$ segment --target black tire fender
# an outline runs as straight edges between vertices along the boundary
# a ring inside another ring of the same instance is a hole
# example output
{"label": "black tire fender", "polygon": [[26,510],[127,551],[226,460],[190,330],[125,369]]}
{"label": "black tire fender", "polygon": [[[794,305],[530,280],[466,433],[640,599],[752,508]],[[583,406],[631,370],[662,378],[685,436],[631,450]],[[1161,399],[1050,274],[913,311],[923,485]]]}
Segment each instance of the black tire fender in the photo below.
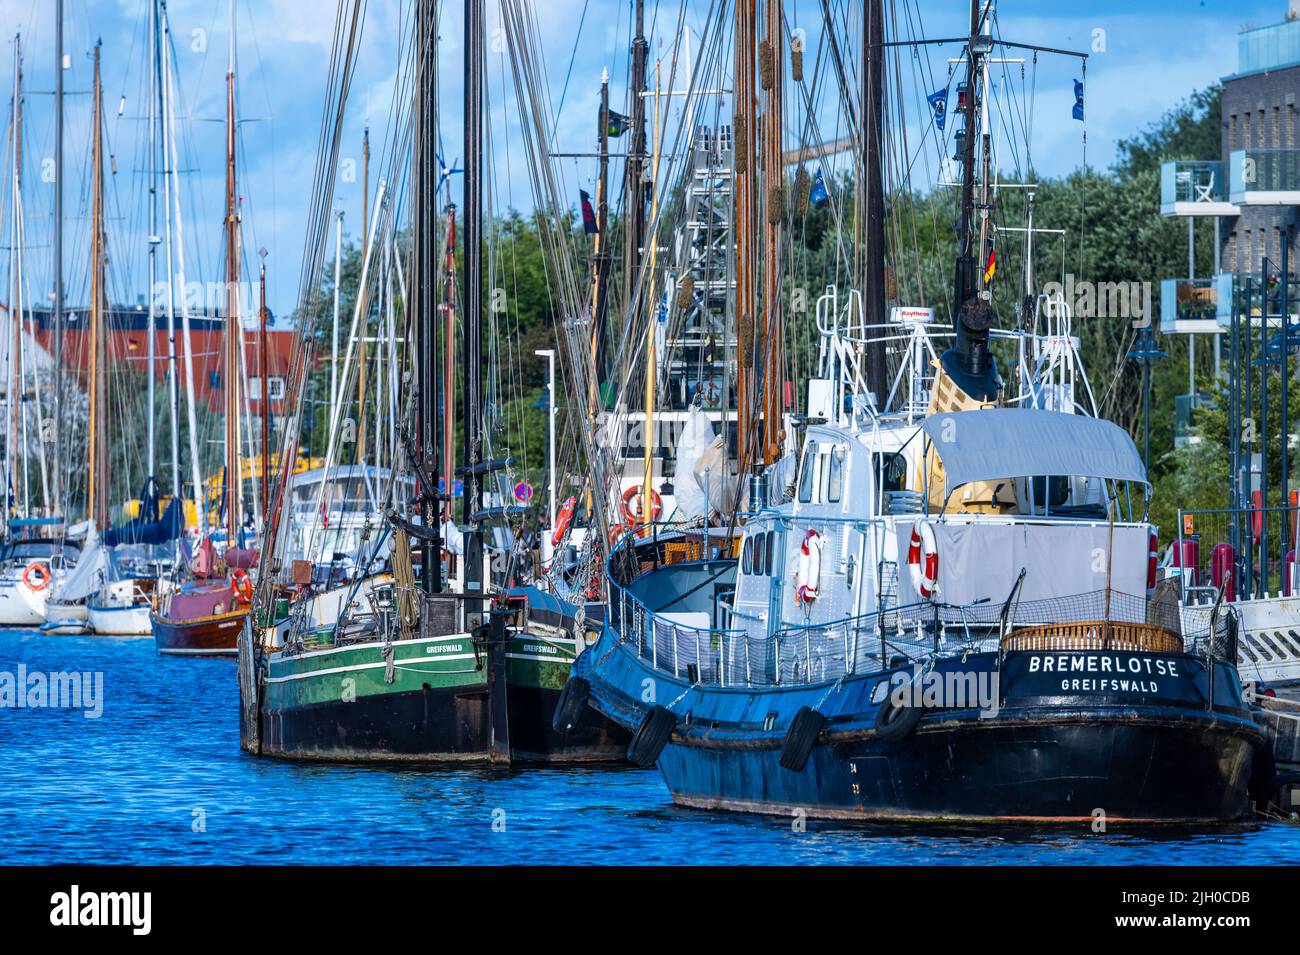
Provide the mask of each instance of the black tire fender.
{"label": "black tire fender", "polygon": [[798,710],[789,725],[782,748],[780,764],[783,768],[795,772],[801,772],[805,767],[826,720],[825,716],[813,708],[805,706]]}
{"label": "black tire fender", "polygon": [[875,731],[878,738],[891,742],[900,741],[912,733],[923,715],[920,707],[908,705],[899,705],[891,692],[881,704],[876,715]]}
{"label": "black tire fender", "polygon": [[578,724],[587,706],[590,690],[590,685],[586,678],[575,676],[569,679],[562,689],[553,714],[552,729],[558,733],[566,733]]}
{"label": "black tire fender", "polygon": [[676,716],[664,707],[656,705],[646,714],[629,744],[627,754],[629,761],[640,768],[649,768],[653,767],[669,740],[676,725]]}

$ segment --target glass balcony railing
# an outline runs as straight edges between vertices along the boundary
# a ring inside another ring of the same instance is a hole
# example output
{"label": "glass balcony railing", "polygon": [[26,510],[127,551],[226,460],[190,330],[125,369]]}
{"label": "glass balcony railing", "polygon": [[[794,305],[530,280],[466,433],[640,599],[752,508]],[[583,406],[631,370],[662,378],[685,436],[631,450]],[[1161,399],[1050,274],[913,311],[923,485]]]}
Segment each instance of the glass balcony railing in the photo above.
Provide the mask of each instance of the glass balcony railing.
{"label": "glass balcony railing", "polygon": [[[1160,320],[1160,332],[1197,331],[1184,325],[1180,328],[1174,323],[1201,322],[1223,324],[1220,319],[1229,317],[1232,301],[1233,275],[1226,273],[1211,278],[1193,279],[1165,279],[1161,281]],[[1201,331],[1212,331],[1208,327]]]}
{"label": "glass balcony railing", "polygon": [[[1161,211],[1163,215],[1196,214],[1198,210],[1192,207],[1228,204],[1227,184],[1222,161],[1168,161],[1161,164]],[[1205,214],[1220,214],[1206,207]]]}
{"label": "glass balcony railing", "polygon": [[1241,32],[1238,38],[1238,75],[1276,69],[1300,63],[1300,20],[1292,20],[1277,24]]}
{"label": "glass balcony railing", "polygon": [[1229,162],[1230,202],[1241,205],[1300,205],[1300,149],[1285,149],[1249,149],[1232,151]]}

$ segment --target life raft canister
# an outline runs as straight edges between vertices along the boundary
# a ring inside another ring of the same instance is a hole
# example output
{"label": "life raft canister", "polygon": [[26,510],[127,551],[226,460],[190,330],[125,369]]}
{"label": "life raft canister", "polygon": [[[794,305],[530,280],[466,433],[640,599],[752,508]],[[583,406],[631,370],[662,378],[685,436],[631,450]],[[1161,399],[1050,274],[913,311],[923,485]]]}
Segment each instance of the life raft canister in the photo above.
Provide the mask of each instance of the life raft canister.
{"label": "life raft canister", "polygon": [[576,503],[576,497],[570,496],[564,502],[557,517],[551,540],[552,547],[558,546],[567,533],[575,513]]}
{"label": "life raft canister", "polygon": [[[37,592],[42,591],[49,585],[52,575],[48,566],[40,562],[33,562],[26,566],[22,574],[22,579],[25,585],[30,589]],[[33,581],[33,575],[37,575],[37,579]]]}
{"label": "life raft canister", "polygon": [[253,589],[250,578],[246,571],[241,568],[235,568],[231,575],[231,590],[234,600],[238,603],[246,605],[251,603],[253,595]]}
{"label": "life raft canister", "polygon": [[795,585],[795,598],[797,604],[813,602],[819,595],[821,557],[824,538],[818,531],[811,529],[806,532],[802,543],[794,581]]}
{"label": "life raft canister", "polygon": [[644,493],[641,485],[634,485],[623,492],[620,503],[620,509],[626,521],[631,524],[638,524],[657,521],[662,513],[662,501],[660,495],[652,489],[650,490],[651,512],[647,520],[643,515],[644,504],[643,499]]}
{"label": "life raft canister", "polygon": [[922,599],[929,599],[937,589],[939,561],[936,541],[932,524],[927,521],[915,521],[912,526],[907,558],[908,566],[912,581]]}

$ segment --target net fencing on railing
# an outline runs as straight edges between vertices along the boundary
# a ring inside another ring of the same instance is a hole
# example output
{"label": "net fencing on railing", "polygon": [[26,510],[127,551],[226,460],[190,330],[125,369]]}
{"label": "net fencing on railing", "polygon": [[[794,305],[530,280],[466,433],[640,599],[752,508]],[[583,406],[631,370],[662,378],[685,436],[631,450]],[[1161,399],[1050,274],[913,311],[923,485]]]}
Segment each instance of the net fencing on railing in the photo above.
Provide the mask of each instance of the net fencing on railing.
{"label": "net fencing on railing", "polygon": [[[1101,591],[1042,600],[966,606],[921,603],[818,625],[786,627],[772,634],[747,630],[694,627],[648,609],[638,598],[616,585],[611,593],[610,622],[622,638],[621,643],[655,669],[694,684],[726,686],[793,685],[822,682],[970,649],[996,650],[1003,635],[1046,626],[1088,625],[1099,634],[1098,649],[1179,651],[1228,659],[1236,658],[1236,618],[1230,606],[1180,607],[1174,588],[1159,588],[1153,597]],[[1134,643],[1133,632],[1142,630],[1148,644]],[[1151,644],[1151,633],[1161,639]]]}

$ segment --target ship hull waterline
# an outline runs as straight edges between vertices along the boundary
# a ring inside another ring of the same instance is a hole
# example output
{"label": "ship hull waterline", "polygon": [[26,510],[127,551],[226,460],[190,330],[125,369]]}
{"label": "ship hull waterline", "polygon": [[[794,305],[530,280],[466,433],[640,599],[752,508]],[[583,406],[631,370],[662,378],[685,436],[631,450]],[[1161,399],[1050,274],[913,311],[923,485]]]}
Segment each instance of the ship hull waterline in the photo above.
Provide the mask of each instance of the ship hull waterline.
{"label": "ship hull waterline", "polygon": [[244,621],[248,615],[248,608],[243,608],[192,620],[174,621],[160,615],[155,611],[151,612],[150,618],[157,651],[161,656],[212,656],[233,657],[237,656],[237,641]]}
{"label": "ship hull waterline", "polygon": [[[626,727],[638,727],[651,707],[623,689],[654,685],[660,699],[673,700],[677,726],[655,761],[675,804],[692,808],[832,819],[1048,823],[1090,821],[1161,823],[1217,823],[1242,819],[1249,810],[1248,790],[1254,751],[1266,742],[1244,707],[1232,664],[1216,661],[1213,710],[1187,699],[1209,683],[1190,654],[1177,657],[1188,678],[1181,687],[1169,678],[1138,699],[1043,694],[1042,682],[1030,689],[1024,660],[1008,654],[1004,703],[992,716],[972,708],[925,711],[907,737],[893,741],[882,738],[874,725],[889,673],[847,678],[842,683],[771,688],[703,688],[676,681],[612,642],[606,637],[579,660],[574,673],[591,682],[590,705]],[[828,717],[801,770],[781,766],[787,728],[797,711],[807,706]],[[987,671],[997,655],[972,655],[971,667]]]}
{"label": "ship hull waterline", "polygon": [[[475,648],[470,634],[456,634],[427,640],[393,640],[391,667],[381,644],[365,643],[273,657],[267,674],[258,684],[258,755],[308,761],[485,765],[499,761],[492,752],[492,695],[485,651]],[[529,661],[509,660],[505,678],[511,764],[624,762],[628,736],[622,728],[593,712],[567,733],[556,733],[549,725],[569,666],[548,661],[544,666],[555,669],[546,686],[521,683],[521,670],[535,668]]]}

